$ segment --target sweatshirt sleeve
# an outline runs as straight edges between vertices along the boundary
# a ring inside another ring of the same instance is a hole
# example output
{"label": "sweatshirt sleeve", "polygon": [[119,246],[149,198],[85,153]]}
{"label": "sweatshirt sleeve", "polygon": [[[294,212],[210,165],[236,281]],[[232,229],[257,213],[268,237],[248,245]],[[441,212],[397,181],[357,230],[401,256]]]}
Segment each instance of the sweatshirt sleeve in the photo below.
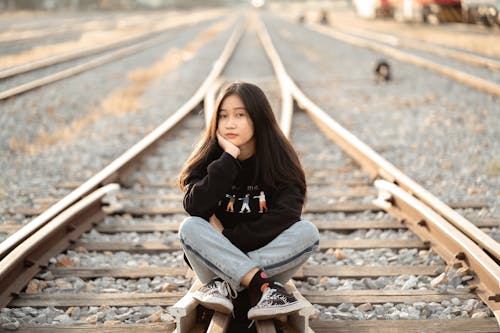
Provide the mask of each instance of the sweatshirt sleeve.
{"label": "sweatshirt sleeve", "polygon": [[256,220],[238,224],[233,228],[229,229],[227,228],[223,230],[223,235],[242,251],[247,252],[263,247],[289,227],[301,219],[302,207],[304,203],[304,197],[296,186],[288,185],[280,188],[276,191],[273,206],[263,216]]}
{"label": "sweatshirt sleeve", "polygon": [[219,201],[224,198],[225,194],[230,188],[239,171],[240,167],[239,163],[234,157],[224,151],[220,157],[209,164],[205,171],[193,172],[186,182],[186,190],[183,202],[184,208],[189,215],[194,216],[198,216],[208,220],[215,211]]}

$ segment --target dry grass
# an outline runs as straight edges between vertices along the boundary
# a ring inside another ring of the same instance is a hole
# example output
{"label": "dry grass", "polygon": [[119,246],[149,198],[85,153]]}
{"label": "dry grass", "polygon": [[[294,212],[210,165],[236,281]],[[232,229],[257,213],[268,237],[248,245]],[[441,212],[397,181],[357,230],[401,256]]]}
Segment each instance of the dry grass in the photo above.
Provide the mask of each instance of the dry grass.
{"label": "dry grass", "polygon": [[135,30],[128,29],[130,30],[100,31],[94,31],[85,33],[81,35],[80,39],[73,41],[48,45],[41,45],[25,51],[15,54],[7,55],[0,57],[0,63],[2,64],[1,68],[8,68],[48,57],[86,48],[109,44],[138,35],[143,32],[137,29]]}
{"label": "dry grass", "polygon": [[500,176],[500,156],[496,156],[491,162],[486,165],[486,171],[488,175],[496,177]]}

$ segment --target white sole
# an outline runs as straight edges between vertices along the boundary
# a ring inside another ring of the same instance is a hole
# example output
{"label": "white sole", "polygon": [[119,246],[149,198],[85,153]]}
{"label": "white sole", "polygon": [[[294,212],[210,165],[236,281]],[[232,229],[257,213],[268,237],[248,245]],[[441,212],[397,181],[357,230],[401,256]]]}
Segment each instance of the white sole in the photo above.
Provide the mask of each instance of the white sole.
{"label": "white sole", "polygon": [[253,308],[249,310],[248,315],[248,320],[263,320],[273,318],[280,316],[287,315],[295,312],[305,307],[301,302],[296,302],[291,304],[281,307],[269,309],[255,309]]}
{"label": "white sole", "polygon": [[191,296],[200,304],[206,308],[225,314],[230,314],[233,310],[233,305],[228,299],[225,303],[225,301],[217,297],[213,297],[204,295],[202,294],[197,294],[196,292]]}

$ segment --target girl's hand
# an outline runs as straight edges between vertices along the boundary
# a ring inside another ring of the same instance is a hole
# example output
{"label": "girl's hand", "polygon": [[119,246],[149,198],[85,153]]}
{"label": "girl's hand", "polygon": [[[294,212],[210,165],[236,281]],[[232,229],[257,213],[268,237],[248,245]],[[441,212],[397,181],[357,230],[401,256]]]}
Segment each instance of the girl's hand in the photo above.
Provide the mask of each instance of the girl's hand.
{"label": "girl's hand", "polygon": [[217,131],[216,134],[219,146],[226,152],[233,156],[234,158],[238,157],[240,153],[240,149],[235,145],[221,135],[219,131]]}
{"label": "girl's hand", "polygon": [[220,232],[221,234],[224,229],[223,225],[222,224],[218,218],[214,215],[212,215],[209,219],[210,224],[219,232]]}

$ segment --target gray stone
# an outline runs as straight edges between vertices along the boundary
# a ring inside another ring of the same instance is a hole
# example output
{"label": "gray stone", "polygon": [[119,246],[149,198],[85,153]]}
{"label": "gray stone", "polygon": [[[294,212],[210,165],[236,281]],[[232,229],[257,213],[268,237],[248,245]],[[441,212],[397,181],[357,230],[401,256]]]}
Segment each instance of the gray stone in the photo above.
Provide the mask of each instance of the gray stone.
{"label": "gray stone", "polygon": [[11,313],[14,316],[18,318],[22,318],[26,316],[26,314],[20,309],[13,309]]}
{"label": "gray stone", "polygon": [[78,320],[80,319],[81,311],[80,307],[74,307],[72,312],[71,314],[71,318],[74,320]]}
{"label": "gray stone", "polygon": [[66,314],[61,314],[63,315],[59,315],[54,318],[54,321],[57,322],[64,324],[67,324],[72,322],[72,318]]}
{"label": "gray stone", "polygon": [[353,306],[351,303],[342,303],[337,307],[338,311],[345,312],[350,311]]}
{"label": "gray stone", "polygon": [[360,311],[366,312],[368,311],[372,311],[373,309],[373,308],[372,304],[368,303],[364,303],[360,305],[356,308]]}
{"label": "gray stone", "polygon": [[417,285],[418,280],[415,276],[411,275],[413,276],[409,276],[407,281],[405,282],[401,288],[401,289],[406,290],[414,289]]}
{"label": "gray stone", "polygon": [[17,320],[13,320],[11,321],[7,321],[9,322],[2,323],[1,328],[10,331],[14,331],[19,329],[20,325],[20,324]]}

